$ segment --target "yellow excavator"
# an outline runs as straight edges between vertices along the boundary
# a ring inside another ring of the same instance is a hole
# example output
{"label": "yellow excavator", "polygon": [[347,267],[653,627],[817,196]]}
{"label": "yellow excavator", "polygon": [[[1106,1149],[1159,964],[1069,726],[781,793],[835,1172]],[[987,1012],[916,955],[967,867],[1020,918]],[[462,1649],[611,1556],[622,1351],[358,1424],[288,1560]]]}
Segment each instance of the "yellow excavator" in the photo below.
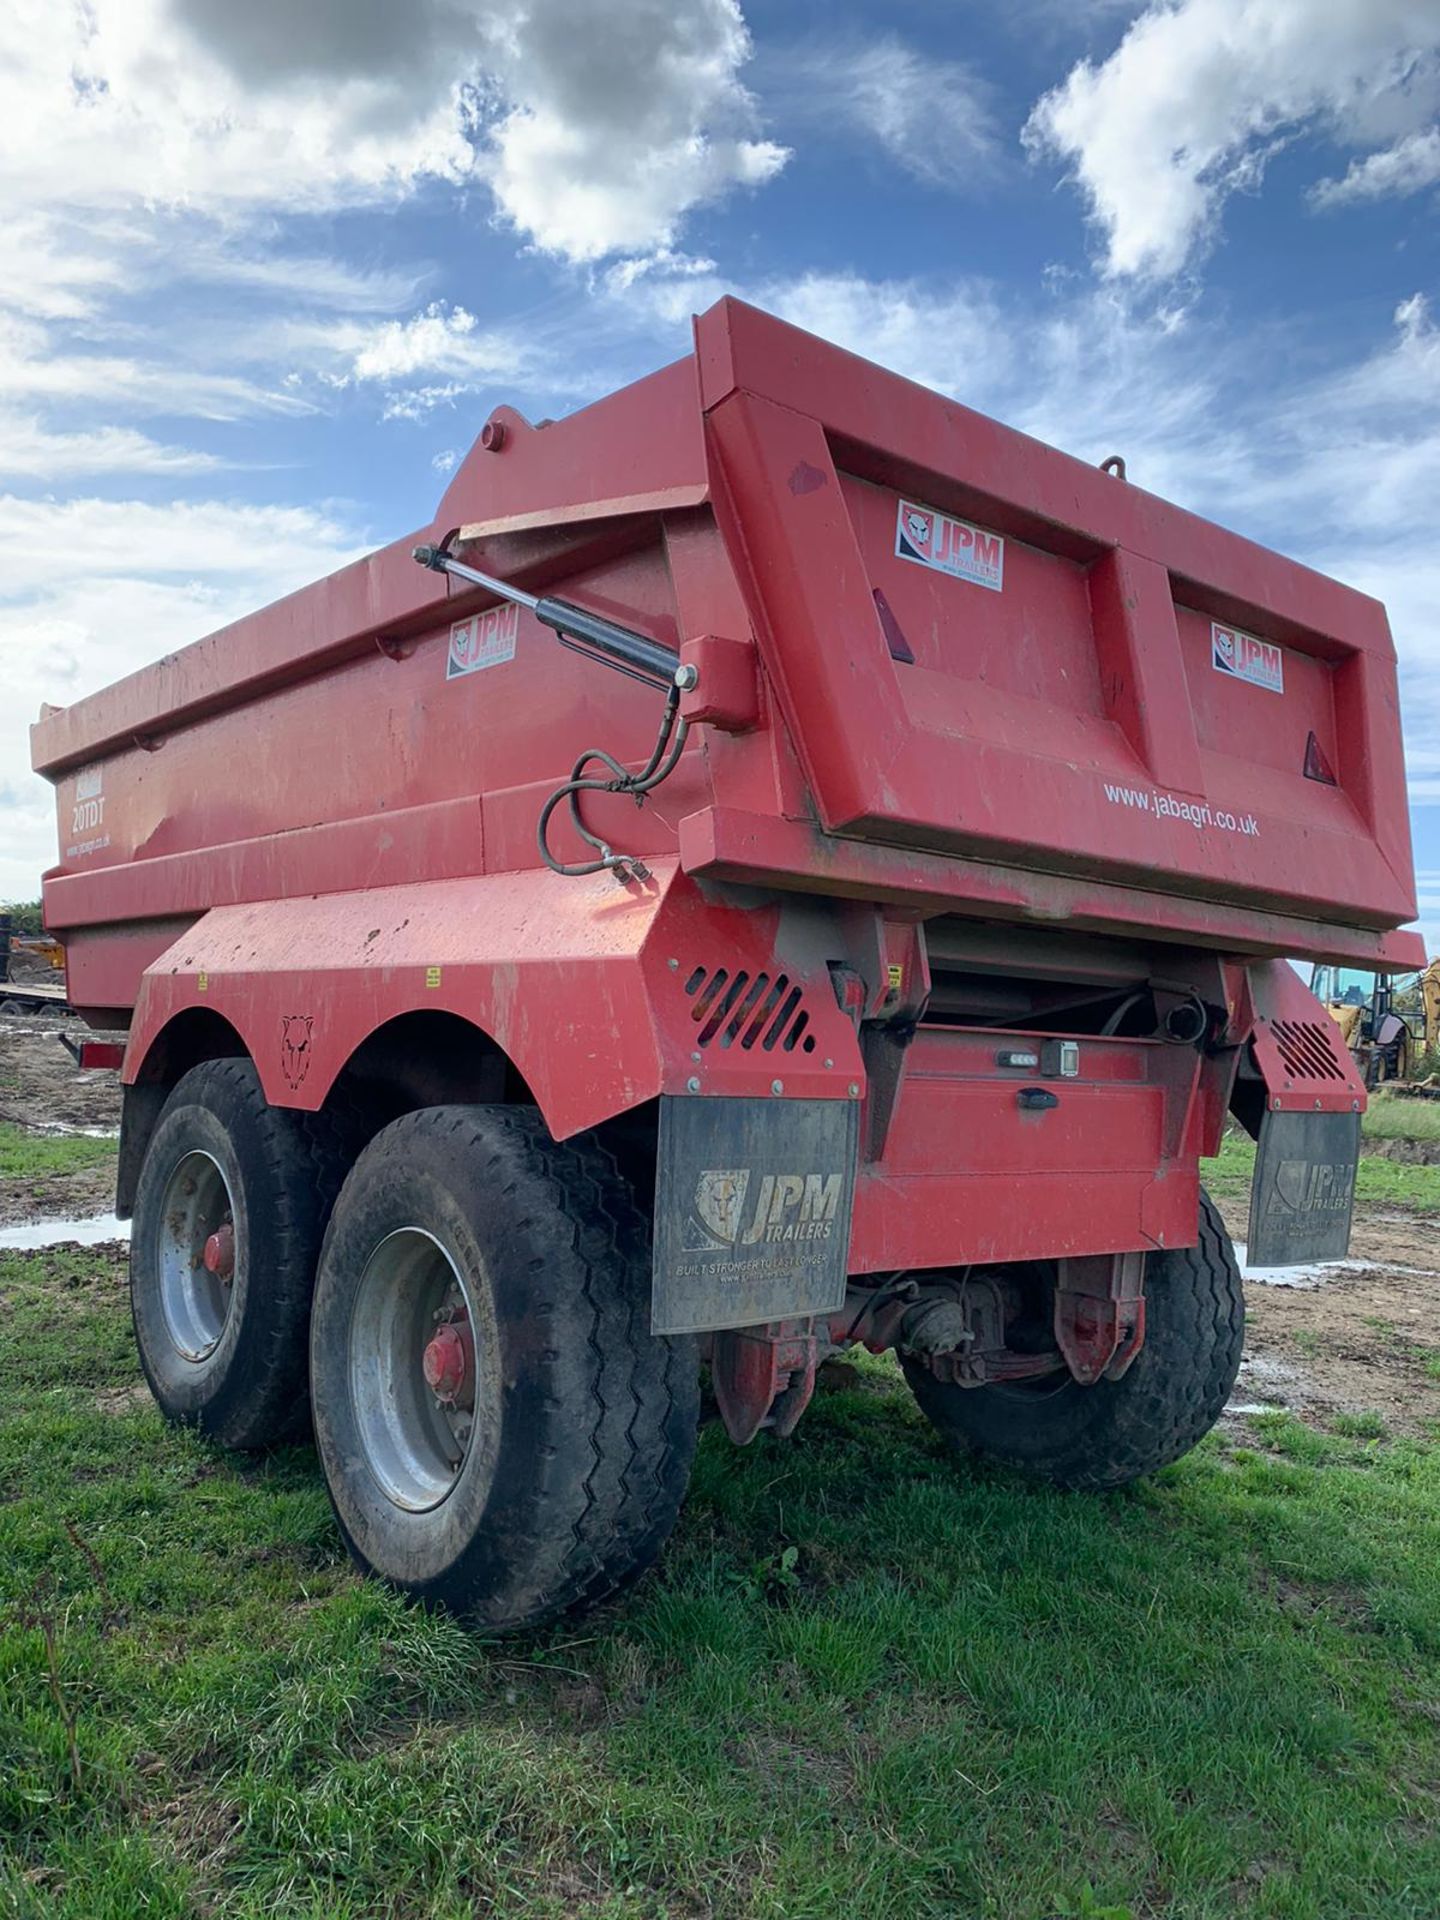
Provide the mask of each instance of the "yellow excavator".
{"label": "yellow excavator", "polygon": [[1323,963],[1312,967],[1310,987],[1336,1020],[1368,1086],[1395,1084],[1397,1089],[1413,1084],[1422,1056],[1433,1057],[1440,1043],[1440,960],[1437,956],[1422,972],[1392,975]]}

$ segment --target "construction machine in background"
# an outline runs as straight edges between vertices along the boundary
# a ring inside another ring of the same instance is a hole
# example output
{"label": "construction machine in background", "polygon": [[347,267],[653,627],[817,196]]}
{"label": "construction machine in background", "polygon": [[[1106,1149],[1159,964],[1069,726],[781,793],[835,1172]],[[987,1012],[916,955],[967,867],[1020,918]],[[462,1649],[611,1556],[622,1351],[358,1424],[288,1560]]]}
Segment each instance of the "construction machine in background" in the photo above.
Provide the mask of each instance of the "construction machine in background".
{"label": "construction machine in background", "polygon": [[64,947],[49,933],[25,934],[15,930],[13,915],[9,909],[0,909],[0,1008],[32,1011],[45,1008],[63,1008],[66,1003]]}
{"label": "construction machine in background", "polygon": [[1391,1085],[1397,1091],[1420,1090],[1416,1083],[1422,1077],[1422,1062],[1432,1063],[1440,1041],[1440,960],[1439,956],[1420,971],[1395,974],[1325,963],[1317,964],[1311,969],[1310,988],[1334,1018],[1367,1086]]}

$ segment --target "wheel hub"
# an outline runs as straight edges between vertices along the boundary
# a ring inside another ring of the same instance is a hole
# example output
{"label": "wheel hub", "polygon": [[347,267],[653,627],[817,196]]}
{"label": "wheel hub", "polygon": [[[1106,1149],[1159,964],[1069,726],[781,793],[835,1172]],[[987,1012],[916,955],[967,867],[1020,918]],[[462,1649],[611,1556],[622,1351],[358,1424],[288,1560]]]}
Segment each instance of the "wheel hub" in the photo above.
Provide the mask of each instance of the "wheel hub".
{"label": "wheel hub", "polygon": [[437,1400],[447,1406],[474,1408],[474,1343],[469,1321],[466,1317],[456,1321],[450,1321],[440,1325],[425,1348],[422,1363],[425,1380]]}
{"label": "wheel hub", "polygon": [[232,1280],[235,1260],[235,1240],[233,1223],[226,1222],[206,1239],[201,1259],[205,1268],[224,1283]]}

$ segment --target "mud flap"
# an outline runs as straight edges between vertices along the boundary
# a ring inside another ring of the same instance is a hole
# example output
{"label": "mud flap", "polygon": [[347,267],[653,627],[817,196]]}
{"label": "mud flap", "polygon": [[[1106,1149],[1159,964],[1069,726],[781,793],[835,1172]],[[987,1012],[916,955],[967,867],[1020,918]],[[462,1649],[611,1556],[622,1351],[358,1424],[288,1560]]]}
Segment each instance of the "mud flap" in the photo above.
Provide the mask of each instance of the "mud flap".
{"label": "mud flap", "polygon": [[666,1334],[732,1328],[833,1313],[844,1305],[857,1150],[859,1105],[854,1101],[666,1097],[660,1103],[651,1331]]}
{"label": "mud flap", "polygon": [[1263,1267],[1302,1264],[1343,1258],[1348,1250],[1360,1132],[1360,1114],[1353,1112],[1311,1113],[1266,1111],[1261,1123],[1252,1185],[1247,1250],[1248,1265]]}

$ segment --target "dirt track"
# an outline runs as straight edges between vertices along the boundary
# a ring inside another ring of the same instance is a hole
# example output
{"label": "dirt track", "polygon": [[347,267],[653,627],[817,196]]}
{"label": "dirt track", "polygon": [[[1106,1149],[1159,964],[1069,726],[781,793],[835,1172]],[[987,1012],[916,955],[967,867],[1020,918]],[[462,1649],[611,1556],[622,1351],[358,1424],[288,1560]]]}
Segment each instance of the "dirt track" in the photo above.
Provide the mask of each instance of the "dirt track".
{"label": "dirt track", "polygon": [[[76,1039],[87,1031],[77,1019],[49,1014],[20,1014],[0,1016],[0,1121],[11,1122],[37,1135],[118,1132],[120,1112],[120,1077],[111,1071],[79,1072],[61,1042],[61,1032]],[[108,1160],[99,1165],[8,1180],[0,1186],[0,1225],[53,1216],[84,1218],[110,1209],[114,1199],[114,1166]]]}
{"label": "dirt track", "polygon": [[[1247,1287],[1248,1332],[1246,1358],[1235,1396],[1235,1421],[1243,1425],[1248,1407],[1284,1408],[1325,1425],[1338,1413],[1379,1412],[1389,1432],[1417,1431],[1440,1419],[1440,1381],[1426,1371],[1440,1356],[1440,1221],[1394,1209],[1358,1209],[1351,1257],[1374,1266],[1330,1273],[1316,1286],[1280,1286],[1252,1281]],[[119,1076],[109,1072],[79,1073],[59,1040],[60,1032],[82,1032],[77,1023],[48,1015],[0,1016],[0,1117],[41,1134],[118,1129],[120,1101]],[[0,1196],[0,1225],[51,1217],[79,1219],[106,1212],[113,1203],[113,1165],[101,1165],[10,1182]],[[1221,1208],[1236,1239],[1245,1233],[1245,1201],[1227,1199]]]}
{"label": "dirt track", "polygon": [[0,1017],[0,1119],[52,1132],[98,1129],[118,1131],[120,1111],[119,1075],[109,1071],[79,1072],[60,1039],[62,1034],[76,1040],[89,1030],[74,1016],[19,1013]]}
{"label": "dirt track", "polygon": [[[1234,1400],[1237,1406],[1283,1407],[1325,1425],[1337,1413],[1379,1412],[1390,1433],[1423,1431],[1428,1423],[1440,1421],[1440,1380],[1426,1372],[1440,1357],[1440,1223],[1433,1217],[1384,1207],[1357,1207],[1351,1249],[1351,1260],[1375,1265],[1329,1272],[1318,1284],[1304,1287],[1247,1282],[1247,1350]],[[1221,1204],[1233,1236],[1244,1237],[1247,1205],[1239,1199]]]}

